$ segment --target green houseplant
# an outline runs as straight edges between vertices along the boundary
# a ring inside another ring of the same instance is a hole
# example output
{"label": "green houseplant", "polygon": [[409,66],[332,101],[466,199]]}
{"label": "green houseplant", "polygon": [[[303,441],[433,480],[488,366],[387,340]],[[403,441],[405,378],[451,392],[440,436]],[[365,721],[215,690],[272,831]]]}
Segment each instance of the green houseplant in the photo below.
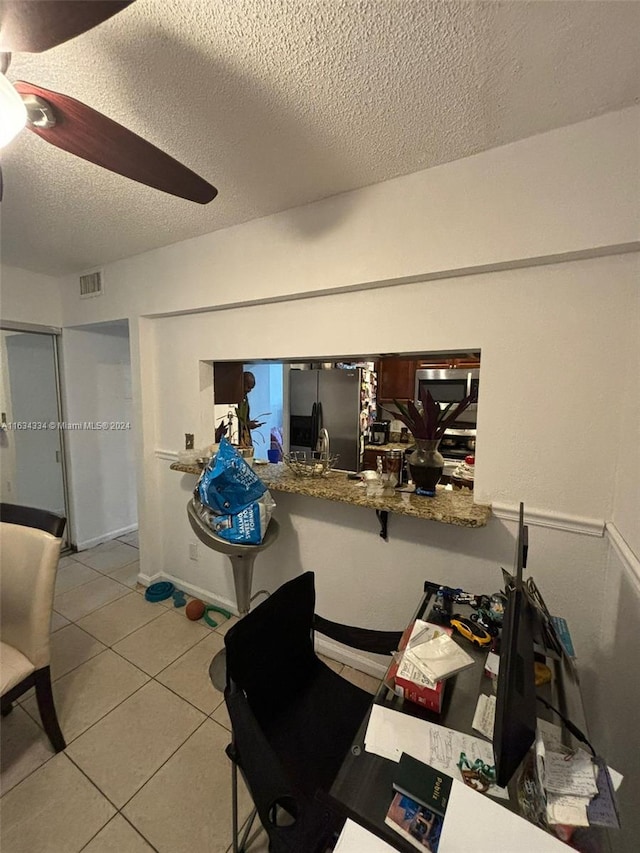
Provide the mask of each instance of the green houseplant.
{"label": "green houseplant", "polygon": [[429,391],[420,388],[420,408],[410,399],[406,405],[394,399],[394,404],[399,412],[395,415],[409,429],[416,443],[416,449],[409,455],[408,462],[411,476],[420,492],[431,495],[435,495],[435,487],[441,478],[444,466],[444,460],[438,448],[440,442],[446,431],[476,399],[475,395],[469,395],[457,403],[450,403],[442,411]]}

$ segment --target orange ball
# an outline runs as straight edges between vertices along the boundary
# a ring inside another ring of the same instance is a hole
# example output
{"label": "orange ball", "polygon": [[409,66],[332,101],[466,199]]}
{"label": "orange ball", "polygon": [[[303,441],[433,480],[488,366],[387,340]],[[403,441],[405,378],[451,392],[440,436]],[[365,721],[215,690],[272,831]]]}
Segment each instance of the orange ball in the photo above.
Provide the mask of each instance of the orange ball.
{"label": "orange ball", "polygon": [[186,614],[187,618],[193,621],[199,620],[203,615],[205,611],[205,606],[204,602],[198,599],[193,599],[186,605]]}

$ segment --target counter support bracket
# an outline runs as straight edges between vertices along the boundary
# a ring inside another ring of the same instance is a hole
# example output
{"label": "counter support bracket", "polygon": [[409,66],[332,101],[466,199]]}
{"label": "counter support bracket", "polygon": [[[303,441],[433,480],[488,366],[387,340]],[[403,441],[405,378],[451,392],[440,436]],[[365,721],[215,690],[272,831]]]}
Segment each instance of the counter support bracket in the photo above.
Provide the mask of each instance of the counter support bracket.
{"label": "counter support bracket", "polygon": [[376,515],[380,524],[380,536],[384,541],[388,541],[388,520],[389,512],[385,510],[376,510]]}

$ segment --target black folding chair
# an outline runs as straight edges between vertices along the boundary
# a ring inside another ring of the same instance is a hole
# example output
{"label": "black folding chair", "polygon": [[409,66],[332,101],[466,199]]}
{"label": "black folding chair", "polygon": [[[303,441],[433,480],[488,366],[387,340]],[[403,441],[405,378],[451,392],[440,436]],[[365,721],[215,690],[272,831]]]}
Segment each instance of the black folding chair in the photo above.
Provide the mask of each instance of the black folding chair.
{"label": "black folding chair", "polygon": [[[370,694],[342,678],[317,657],[314,650],[314,629],[346,645],[366,651],[391,654],[398,646],[402,632],[381,632],[339,625],[315,615],[314,573],[308,572],[287,583],[230,629],[225,638],[227,654],[227,682],[224,696],[232,723],[232,742],[226,751],[232,763],[233,807],[233,852],[243,853],[256,813],[269,837],[269,853],[323,853],[333,842],[344,821],[316,797],[317,792],[328,791],[372,702]],[[239,839],[237,785],[239,768],[256,806]]]}

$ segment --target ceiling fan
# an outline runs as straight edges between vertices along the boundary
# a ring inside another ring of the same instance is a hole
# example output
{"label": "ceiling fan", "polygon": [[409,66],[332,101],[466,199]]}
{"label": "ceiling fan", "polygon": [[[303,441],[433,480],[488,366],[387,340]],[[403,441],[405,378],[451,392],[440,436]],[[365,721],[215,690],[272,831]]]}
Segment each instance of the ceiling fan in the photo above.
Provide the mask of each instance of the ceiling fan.
{"label": "ceiling fan", "polygon": [[[167,193],[202,204],[207,204],[217,196],[217,189],[184,165],[128,129],[73,98],[21,81],[12,85],[5,76],[13,52],[43,52],[87,31],[129,6],[133,0],[3,0],[0,4],[0,148],[7,144],[25,126],[46,141],[68,152],[116,173]],[[2,180],[0,172],[0,200],[2,196]]]}

